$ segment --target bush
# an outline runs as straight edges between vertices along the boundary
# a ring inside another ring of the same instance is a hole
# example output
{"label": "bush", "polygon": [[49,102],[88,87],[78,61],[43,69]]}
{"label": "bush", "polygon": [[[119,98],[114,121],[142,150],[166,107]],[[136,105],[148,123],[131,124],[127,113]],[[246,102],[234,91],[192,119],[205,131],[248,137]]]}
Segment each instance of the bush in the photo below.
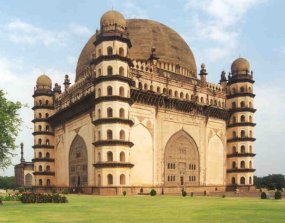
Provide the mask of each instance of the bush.
{"label": "bush", "polygon": [[123,196],[126,196],[127,192],[125,191],[123,191]]}
{"label": "bush", "polygon": [[51,188],[51,190],[50,190],[52,194],[56,194],[56,189],[55,188]]}
{"label": "bush", "polygon": [[156,196],[156,190],[154,189],[153,188],[150,192],[151,197],[152,196]]}
{"label": "bush", "polygon": [[194,195],[194,192],[191,192],[191,197],[195,196]]}
{"label": "bush", "polygon": [[227,196],[224,194],[223,193],[222,198],[225,198]]}
{"label": "bush", "polygon": [[62,191],[62,194],[69,194],[69,192],[68,188],[64,188]]}
{"label": "bush", "polygon": [[25,192],[25,188],[24,187],[20,187],[18,188],[19,192],[20,193],[21,193]]}
{"label": "bush", "polygon": [[68,202],[66,197],[58,194],[50,194],[32,193],[23,193],[21,199],[22,203],[66,203]]}
{"label": "bush", "polygon": [[0,199],[3,201],[20,201],[21,199],[21,194],[12,194],[14,195],[9,194],[5,196],[0,196]]}
{"label": "bush", "polygon": [[183,190],[182,192],[182,196],[185,197],[187,196],[187,192]]}
{"label": "bush", "polygon": [[269,199],[270,197],[268,193],[264,192],[262,192],[261,195],[261,199]]}
{"label": "bush", "polygon": [[204,191],[204,196],[207,196],[207,191]]}
{"label": "bush", "polygon": [[282,197],[282,195],[280,191],[276,191],[275,193],[275,197],[276,201],[277,199],[281,199]]}

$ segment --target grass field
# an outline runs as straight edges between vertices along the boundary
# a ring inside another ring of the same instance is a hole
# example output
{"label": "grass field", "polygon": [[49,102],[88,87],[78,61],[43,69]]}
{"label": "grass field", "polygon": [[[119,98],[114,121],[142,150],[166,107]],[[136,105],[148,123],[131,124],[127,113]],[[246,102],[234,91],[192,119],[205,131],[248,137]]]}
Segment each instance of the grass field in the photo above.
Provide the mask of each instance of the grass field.
{"label": "grass field", "polygon": [[109,197],[84,195],[68,195],[69,204],[23,204],[19,202],[5,202],[0,207],[0,222],[17,222],[22,223],[41,222],[94,222],[115,223],[120,222],[129,223],[149,223],[153,222],[160,223],[164,223],[173,222],[178,223],[182,222],[207,223],[221,223],[225,222],[236,223],[240,223],[244,222],[251,223],[270,223],[268,222],[280,223],[285,222],[285,200],[262,200],[258,198],[236,198],[204,197],[190,197],[168,196],[155,196],[157,197],[143,196]]}

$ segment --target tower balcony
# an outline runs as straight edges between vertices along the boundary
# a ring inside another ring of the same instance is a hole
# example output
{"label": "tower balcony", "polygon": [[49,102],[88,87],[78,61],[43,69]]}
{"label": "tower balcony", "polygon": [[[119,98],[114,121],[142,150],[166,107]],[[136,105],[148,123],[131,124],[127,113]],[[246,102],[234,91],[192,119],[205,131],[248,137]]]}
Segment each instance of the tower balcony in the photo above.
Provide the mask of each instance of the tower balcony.
{"label": "tower balcony", "polygon": [[250,92],[239,92],[241,93],[236,93],[229,95],[226,96],[228,100],[229,99],[235,98],[238,97],[249,97],[254,98],[255,96],[256,95]]}
{"label": "tower balcony", "polygon": [[230,154],[227,154],[227,158],[231,158],[246,157],[253,157],[257,154],[251,153],[234,153]]}
{"label": "tower balcony", "polygon": [[244,173],[249,172],[247,173],[255,172],[256,169],[250,168],[230,168],[232,169],[227,169],[227,173]]}
{"label": "tower balcony", "polygon": [[256,138],[246,136],[244,137],[240,137],[232,138],[227,140],[228,143],[233,142],[240,142],[251,141],[252,142],[256,140]]}
{"label": "tower balcony", "polygon": [[41,158],[36,158],[32,159],[32,162],[53,162],[56,160],[52,158],[43,157]]}
{"label": "tower balcony", "polygon": [[135,125],[134,124],[134,122],[132,120],[120,118],[102,118],[98,119],[92,122],[96,126],[103,124],[125,124],[131,126]]}
{"label": "tower balcony", "polygon": [[247,107],[241,107],[243,108],[239,107],[241,108],[233,108],[229,109],[229,112],[232,114],[238,112],[248,112],[255,113],[256,111],[256,109]]}
{"label": "tower balcony", "polygon": [[50,131],[36,131],[32,133],[34,136],[37,135],[49,135],[54,136],[54,132]]}
{"label": "tower balcony", "polygon": [[98,162],[92,165],[95,167],[98,168],[131,168],[135,165],[134,164],[127,162],[118,162],[112,161],[109,161],[105,162]]}
{"label": "tower balcony", "polygon": [[55,172],[49,171],[36,171],[32,173],[35,175],[40,176],[55,176]]}
{"label": "tower balcony", "polygon": [[101,82],[110,81],[119,81],[129,84],[129,86],[134,86],[135,84],[135,83],[131,78],[127,77],[117,74],[112,74],[114,75],[101,76],[97,77],[94,81],[94,83],[95,85],[101,83]]}
{"label": "tower balcony", "polygon": [[54,149],[54,146],[52,145],[41,144],[37,144],[33,146],[31,146],[35,149]]}
{"label": "tower balcony", "polygon": [[36,105],[32,108],[33,110],[40,109],[46,109],[53,110],[54,108],[54,106],[52,105],[46,105],[42,104],[44,105]]}
{"label": "tower balcony", "polygon": [[236,123],[232,123],[227,125],[227,128],[240,127],[248,126],[252,127],[256,126],[256,123],[248,122],[240,122]]}
{"label": "tower balcony", "polygon": [[95,145],[96,147],[103,146],[125,146],[132,147],[134,144],[132,142],[123,140],[99,140],[97,141],[96,141],[92,144]]}
{"label": "tower balcony", "polygon": [[253,84],[255,81],[253,79],[253,75],[251,74],[240,74],[236,75],[232,75],[228,80],[228,84],[231,84],[243,82],[248,82]]}

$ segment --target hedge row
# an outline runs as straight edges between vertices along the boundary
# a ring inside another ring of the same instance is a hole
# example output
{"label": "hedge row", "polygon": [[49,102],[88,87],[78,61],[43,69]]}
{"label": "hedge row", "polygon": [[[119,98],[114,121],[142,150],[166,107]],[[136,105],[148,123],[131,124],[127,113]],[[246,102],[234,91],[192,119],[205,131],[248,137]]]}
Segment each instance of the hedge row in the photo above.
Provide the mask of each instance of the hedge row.
{"label": "hedge row", "polygon": [[51,194],[33,193],[23,193],[21,199],[22,203],[67,203],[68,201],[66,197],[58,194]]}

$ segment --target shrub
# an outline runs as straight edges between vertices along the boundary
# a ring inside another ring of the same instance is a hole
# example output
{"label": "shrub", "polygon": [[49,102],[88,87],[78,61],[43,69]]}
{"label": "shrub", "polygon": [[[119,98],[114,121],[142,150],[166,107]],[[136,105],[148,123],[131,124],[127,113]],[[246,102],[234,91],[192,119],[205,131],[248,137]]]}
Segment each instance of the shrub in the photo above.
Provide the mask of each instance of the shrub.
{"label": "shrub", "polygon": [[204,191],[204,196],[207,196],[207,191]]}
{"label": "shrub", "polygon": [[14,195],[9,194],[5,196],[0,196],[0,199],[3,201],[20,201],[21,199],[21,194],[12,194]]}
{"label": "shrub", "polygon": [[191,197],[195,196],[194,195],[194,192],[191,192]]}
{"label": "shrub", "polygon": [[62,194],[69,194],[69,192],[68,188],[64,188],[62,191]]}
{"label": "shrub", "polygon": [[224,194],[223,193],[222,198],[225,198],[227,196]]}
{"label": "shrub", "polygon": [[127,192],[126,194],[126,191],[123,191],[123,196],[126,196]]}
{"label": "shrub", "polygon": [[270,197],[268,193],[264,192],[262,192],[261,195],[261,199],[269,199]]}
{"label": "shrub", "polygon": [[20,193],[21,193],[25,192],[25,188],[24,187],[20,187],[18,188],[19,192]]}
{"label": "shrub", "polygon": [[51,190],[50,190],[52,194],[56,194],[56,189],[55,188],[51,188]]}
{"label": "shrub", "polygon": [[275,197],[276,201],[277,199],[281,199],[282,197],[282,195],[280,191],[276,191],[275,193]]}
{"label": "shrub", "polygon": [[22,203],[66,203],[68,202],[66,197],[58,194],[50,194],[32,193],[23,193],[21,199]]}
{"label": "shrub", "polygon": [[153,188],[150,192],[151,197],[152,196],[156,196],[156,190],[154,189]]}
{"label": "shrub", "polygon": [[182,192],[182,196],[185,197],[187,196],[187,193],[184,189]]}

